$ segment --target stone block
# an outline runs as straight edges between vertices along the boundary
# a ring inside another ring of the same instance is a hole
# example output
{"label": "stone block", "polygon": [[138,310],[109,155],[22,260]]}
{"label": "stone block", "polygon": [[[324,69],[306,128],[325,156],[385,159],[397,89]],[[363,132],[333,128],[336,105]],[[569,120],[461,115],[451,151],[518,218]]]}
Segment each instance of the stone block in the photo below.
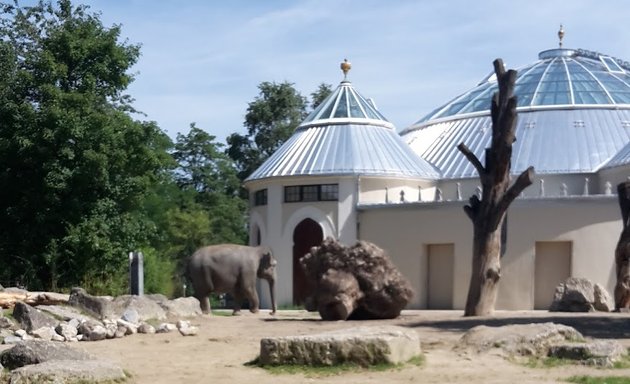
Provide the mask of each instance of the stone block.
{"label": "stone block", "polygon": [[274,365],[287,364],[321,366],[329,366],[350,363],[366,366],[384,363],[396,364],[405,362],[421,353],[419,336],[415,331],[407,328],[395,326],[364,326],[310,335],[289,336],[272,338],[265,338],[261,340],[260,363],[264,365]]}

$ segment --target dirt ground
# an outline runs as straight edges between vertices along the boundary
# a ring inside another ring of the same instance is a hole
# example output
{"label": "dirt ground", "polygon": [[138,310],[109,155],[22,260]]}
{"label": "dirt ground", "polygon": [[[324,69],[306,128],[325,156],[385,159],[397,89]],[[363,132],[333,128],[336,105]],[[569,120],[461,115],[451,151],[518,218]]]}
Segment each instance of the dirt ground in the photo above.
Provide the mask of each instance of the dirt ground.
{"label": "dirt ground", "polygon": [[[572,326],[588,337],[620,340],[626,347],[630,347],[630,314],[604,314],[598,313],[562,314],[539,311],[500,311],[488,318],[464,318],[461,311],[404,311],[399,319],[384,321],[321,322],[318,314],[301,311],[279,311],[275,317],[264,311],[256,315],[248,313],[241,316],[207,316],[191,319],[199,328],[199,335],[192,337],[183,337],[178,333],[128,336],[124,338],[97,342],[84,342],[75,344],[94,354],[118,362],[132,377],[130,382],[139,384],[204,383],[285,383],[308,382],[337,383],[505,383],[511,381],[521,383],[555,383],[574,375],[597,375],[630,376],[630,369],[602,369],[573,365],[554,368],[529,368],[492,354],[471,356],[458,353],[453,348],[460,336],[469,328],[482,324],[493,326],[518,323],[545,322],[551,321]],[[309,334],[329,330],[375,324],[393,324],[412,328],[419,333],[425,361],[422,367],[412,366],[381,372],[370,371],[315,378],[288,374],[272,374],[260,368],[243,365],[257,357],[261,338],[272,336]]]}

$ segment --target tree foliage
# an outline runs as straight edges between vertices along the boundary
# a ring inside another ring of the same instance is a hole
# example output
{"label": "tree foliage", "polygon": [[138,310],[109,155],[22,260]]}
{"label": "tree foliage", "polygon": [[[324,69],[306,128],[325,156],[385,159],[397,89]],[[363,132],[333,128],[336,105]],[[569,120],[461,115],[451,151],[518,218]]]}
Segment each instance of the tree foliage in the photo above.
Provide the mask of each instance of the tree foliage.
{"label": "tree foliage", "polygon": [[[279,84],[267,82],[263,82],[258,87],[260,92],[253,102],[249,103],[245,117],[244,125],[247,129],[247,135],[234,133],[227,138],[228,147],[227,153],[234,161],[238,169],[238,176],[242,181],[255,170],[292,135],[294,130],[307,117],[307,99],[294,88],[292,83],[284,82]],[[316,92],[311,94],[312,100],[311,106],[314,110],[331,92],[331,86],[327,84],[321,84]]]}
{"label": "tree foliage", "polygon": [[73,7],[69,0],[60,0],[57,5],[42,1],[30,8],[2,2],[2,18],[0,22],[0,64],[3,70],[0,82],[0,162],[4,165],[0,170],[0,206],[4,214],[0,218],[0,262],[3,266],[0,276],[6,284],[21,283],[33,288],[52,288],[74,284],[90,273],[96,278],[118,272],[126,265],[125,253],[147,240],[151,231],[145,214],[137,209],[148,188],[169,166],[168,148],[172,142],[155,124],[135,121],[129,116],[130,98],[123,92],[133,79],[128,71],[138,58],[140,47],[120,41],[120,27],[107,28],[84,6]]}

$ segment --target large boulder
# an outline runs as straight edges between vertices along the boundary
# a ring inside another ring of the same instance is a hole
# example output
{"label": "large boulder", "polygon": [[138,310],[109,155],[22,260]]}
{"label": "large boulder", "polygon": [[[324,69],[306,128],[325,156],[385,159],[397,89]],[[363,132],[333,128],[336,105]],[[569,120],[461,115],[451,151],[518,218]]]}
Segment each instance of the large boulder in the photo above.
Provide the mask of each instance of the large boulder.
{"label": "large boulder", "polygon": [[55,327],[59,321],[35,308],[25,303],[17,301],[13,310],[13,318],[20,324],[21,328],[25,330],[29,333],[36,329],[43,327]]}
{"label": "large boulder", "polygon": [[6,368],[12,370],[26,365],[37,364],[53,360],[91,360],[95,358],[86,352],[81,350],[72,348],[63,343],[47,341],[31,340],[29,341],[23,341],[17,344],[10,349],[3,351],[0,355],[0,363]]}
{"label": "large boulder", "polygon": [[614,366],[614,363],[623,359],[627,355],[627,351],[618,340],[596,340],[588,342],[566,342],[552,345],[549,350],[548,355],[554,357],[575,360],[584,364],[610,368]]}
{"label": "large boulder", "polygon": [[324,320],[364,319],[389,319],[397,317],[413,296],[413,291],[410,283],[397,269],[383,250],[372,243],[361,241],[352,247],[347,247],[333,239],[328,238],[318,247],[313,247],[310,252],[300,259],[300,263],[313,289],[312,295],[307,300],[310,308],[318,310]]}
{"label": "large boulder", "polygon": [[83,288],[75,287],[71,291],[68,303],[70,305],[86,312],[98,319],[115,318],[116,316],[112,303],[112,298],[103,296],[94,296],[87,293]]}
{"label": "large boulder", "polygon": [[152,320],[161,320],[166,319],[166,312],[156,301],[144,296],[130,295],[124,295],[115,298],[112,302],[112,305],[117,318],[122,317],[125,313],[129,314],[133,313],[137,314],[137,322]]}
{"label": "large boulder", "polygon": [[533,356],[542,357],[547,356],[550,346],[569,341],[584,341],[583,336],[575,329],[566,325],[550,323],[534,323],[530,324],[519,324],[496,327],[481,325],[468,330],[461,338],[456,348],[479,353],[498,349],[500,353],[509,356]]}
{"label": "large boulder", "polygon": [[600,284],[594,284],[589,280],[585,278],[570,277],[565,281],[559,284],[556,288],[553,301],[550,307],[549,311],[566,312],[583,312],[602,311],[607,312],[613,309],[613,304],[609,294]]}
{"label": "large boulder", "polygon": [[83,361],[71,360],[55,360],[38,364],[25,366],[14,370],[10,372],[10,383],[103,383],[123,382],[127,377],[122,368],[113,363],[108,361],[88,360]]}
{"label": "large boulder", "polygon": [[264,365],[276,365],[280,364],[293,365],[328,366],[350,363],[367,366],[385,363],[397,364],[405,362],[421,353],[420,343],[418,335],[413,329],[395,326],[375,326],[373,327],[358,327],[310,335],[290,336],[262,339],[259,362]]}
{"label": "large boulder", "polygon": [[38,305],[37,309],[53,316],[64,321],[69,321],[72,319],[76,319],[80,321],[86,321],[92,319],[92,317],[82,314],[79,309],[70,306],[58,305]]}
{"label": "large boulder", "polygon": [[191,317],[198,316],[202,314],[199,301],[197,298],[191,296],[189,297],[182,297],[172,300],[163,300],[157,301],[160,306],[164,309],[168,318],[172,318]]}

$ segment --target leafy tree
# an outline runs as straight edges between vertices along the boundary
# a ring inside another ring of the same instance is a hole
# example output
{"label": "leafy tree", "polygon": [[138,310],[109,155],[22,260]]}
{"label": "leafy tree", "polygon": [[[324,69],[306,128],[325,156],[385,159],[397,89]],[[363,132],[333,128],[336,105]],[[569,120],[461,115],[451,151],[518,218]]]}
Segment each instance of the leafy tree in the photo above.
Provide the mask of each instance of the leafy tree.
{"label": "leafy tree", "polygon": [[[243,180],[259,167],[262,163],[290,137],[295,129],[307,117],[307,99],[294,89],[293,84],[286,82],[280,84],[264,82],[258,86],[260,92],[253,102],[249,102],[244,124],[247,129],[247,135],[234,133],[227,138],[228,147],[227,153],[237,166],[239,179]],[[323,83],[311,95],[312,100],[311,106],[314,110],[331,92],[331,86]]]}
{"label": "leafy tree", "polygon": [[240,182],[233,162],[222,150],[224,145],[215,141],[216,137],[191,124],[188,135],[178,134],[173,156],[178,163],[178,167],[175,172],[175,179],[181,191],[180,200],[176,209],[169,212],[170,236],[169,244],[173,244],[168,252],[181,261],[200,246],[226,242],[243,244],[246,239],[246,202],[239,197]]}
{"label": "leafy tree", "polygon": [[127,114],[133,110],[125,90],[134,78],[127,72],[139,57],[139,46],[120,41],[120,26],[104,27],[97,14],[89,13],[87,6],[73,6],[69,0],[60,0],[56,5],[44,0],[31,7],[21,7],[16,3],[0,3],[0,122],[0,181],[4,187],[0,191],[0,262],[3,266],[0,277],[7,284],[21,283],[35,289],[66,287],[90,279],[115,280],[111,276],[119,276],[127,264],[126,253],[147,242],[156,229],[145,212],[138,208],[153,184],[168,170],[172,160],[167,152],[172,142],[155,124],[135,121]]}
{"label": "leafy tree", "polygon": [[332,87],[330,84],[322,83],[318,87],[318,88],[315,92],[311,93],[311,107],[313,110],[317,108],[332,92]]}

